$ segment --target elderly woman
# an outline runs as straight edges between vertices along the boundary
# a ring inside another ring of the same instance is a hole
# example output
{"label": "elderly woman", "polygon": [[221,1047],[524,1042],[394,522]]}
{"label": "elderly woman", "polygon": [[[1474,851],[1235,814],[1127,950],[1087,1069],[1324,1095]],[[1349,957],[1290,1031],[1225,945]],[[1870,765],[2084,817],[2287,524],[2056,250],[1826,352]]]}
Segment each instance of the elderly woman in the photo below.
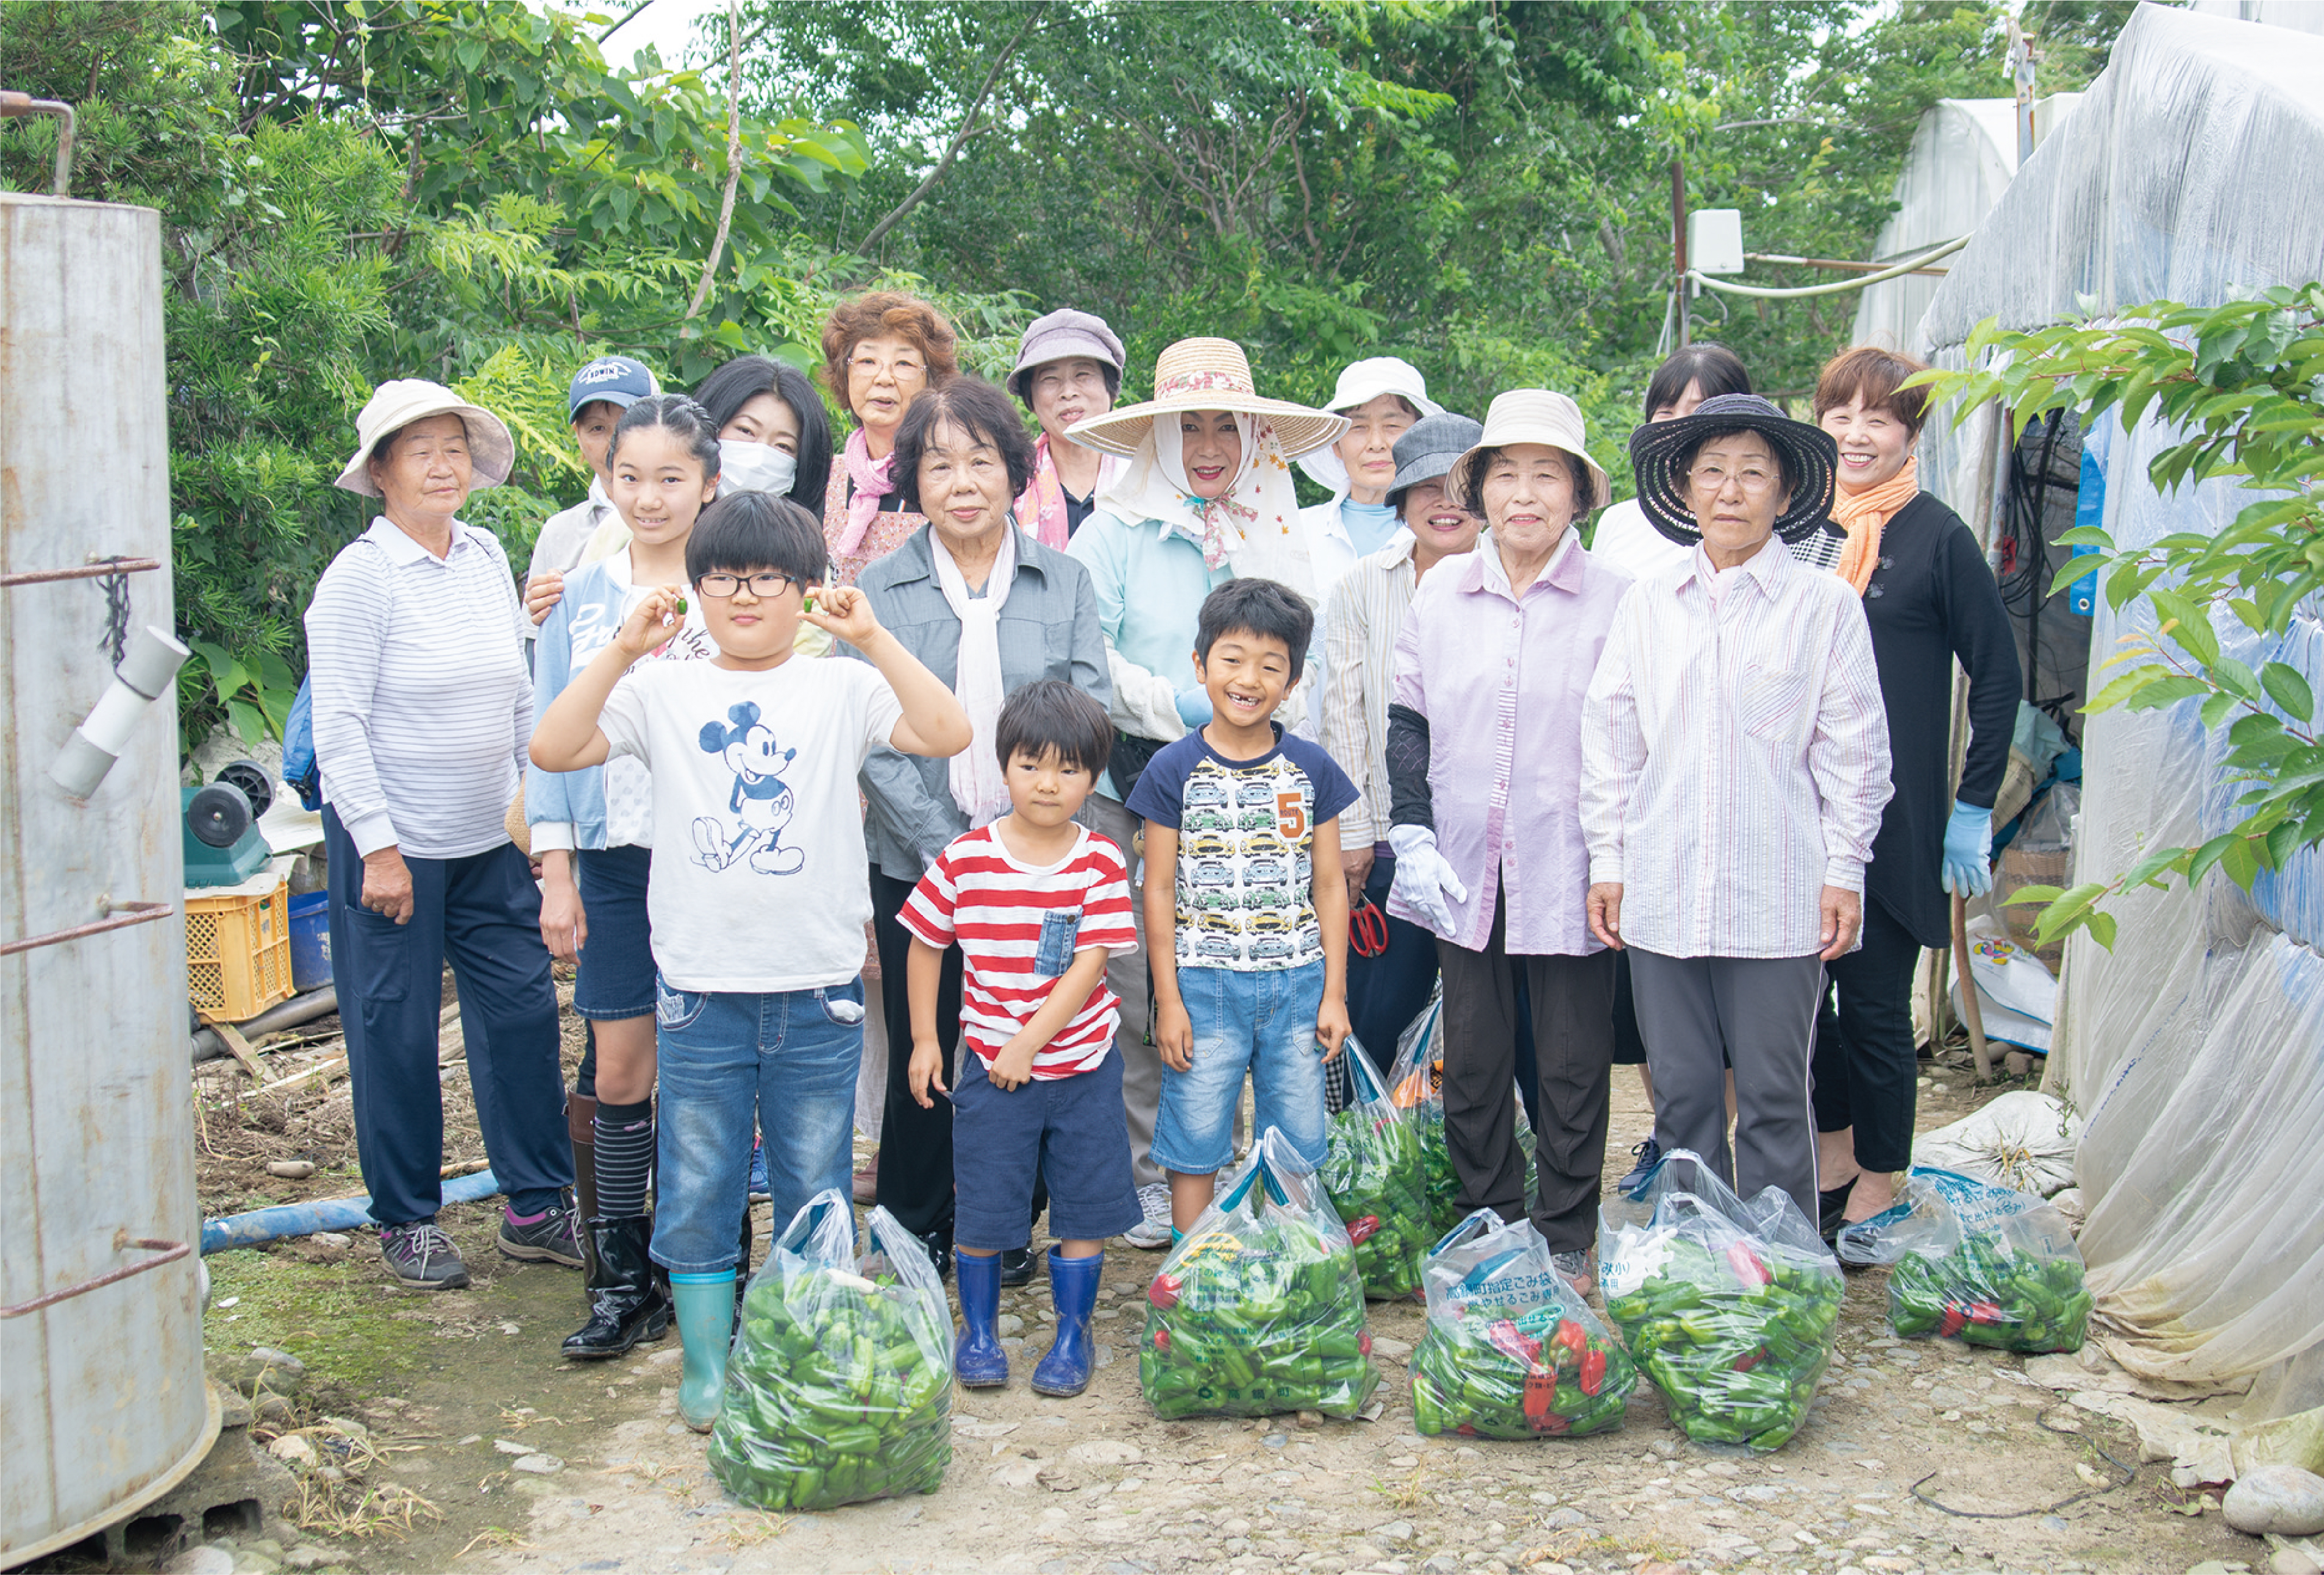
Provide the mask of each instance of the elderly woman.
{"label": "elderly woman", "polygon": [[1110,412],[1119,391],[1126,360],[1122,344],[1102,318],[1068,309],[1046,314],[1028,327],[1007,386],[1031,411],[1043,431],[1034,448],[1033,479],[1015,504],[1019,525],[1046,546],[1062,551],[1095,507],[1098,492],[1120,478],[1128,467],[1123,459],[1083,446],[1067,434],[1075,423]]}
{"label": "elderly woman", "polygon": [[1355,785],[1359,797],[1341,815],[1341,838],[1352,914],[1370,908],[1379,926],[1360,924],[1352,934],[1346,981],[1350,1014],[1356,1036],[1376,1058],[1388,1055],[1404,1028],[1425,1007],[1437,971],[1436,942],[1431,933],[1404,918],[1379,915],[1393,886],[1396,861],[1388,839],[1391,797],[1388,754],[1388,715],[1397,645],[1419,582],[1440,563],[1471,552],[1484,521],[1449,493],[1444,479],[1456,460],[1479,443],[1483,428],[1471,418],[1448,411],[1425,417],[1397,439],[1392,452],[1397,465],[1385,497],[1401,522],[1401,531],[1388,546],[1357,561],[1329,594],[1324,616],[1322,743]]}
{"label": "elderly woman", "polygon": [[1303,511],[1300,516],[1320,591],[1327,594],[1360,558],[1390,547],[1401,538],[1404,525],[1388,493],[1398,468],[1393,450],[1399,438],[1421,419],[1439,413],[1443,408],[1428,398],[1424,374],[1401,358],[1384,356],[1356,361],[1342,370],[1327,408],[1350,420],[1348,428],[1335,443],[1300,460],[1301,469],[1333,493],[1327,502]]}
{"label": "elderly woman", "polygon": [[[1603,471],[1587,456],[1584,420],[1572,399],[1541,390],[1516,390],[1495,397],[1479,440],[1446,473],[1447,489],[1483,514],[1489,531],[1473,553],[1418,585],[1397,645],[1387,757],[1394,788],[1388,838],[1397,861],[1389,912],[1434,932],[1443,981],[1443,1096],[1446,1135],[1464,1211],[1489,1207],[1509,1220],[1531,1214],[1563,1272],[1584,1295],[1594,1283],[1596,1214],[1608,1124],[1614,962],[1582,922],[1586,862],[1576,806],[1581,782],[1581,697],[1630,579],[1592,561],[1574,528],[1611,490]],[[1513,1101],[1520,988],[1529,999],[1536,1071],[1538,1183],[1535,1198],[1525,1199]]]}
{"label": "elderly woman", "polygon": [[825,384],[857,423],[830,475],[824,501],[825,530],[831,557],[831,584],[853,585],[868,563],[885,556],[927,522],[923,515],[907,508],[895,470],[894,444],[907,412],[920,392],[949,383],[958,373],[955,330],[936,309],[917,297],[878,290],[850,298],[833,310],[820,335]]}
{"label": "elderly woman", "polygon": [[[1914,446],[1926,412],[1926,390],[1900,387],[1923,364],[1890,351],[1859,346],[1825,366],[1813,396],[1817,424],[1838,443],[1836,519],[1848,533],[1837,573],[1862,600],[1877,668],[1893,764],[1893,790],[1872,848],[1860,950],[1830,962],[1838,1007],[1821,1013],[1814,1065],[1814,1100],[1824,1220],[1829,1231],[1883,1211],[1894,1202],[1894,1177],[1910,1165],[1917,1072],[1910,987],[1921,948],[1946,946],[1950,935],[1946,894],[1976,895],[1990,887],[1991,807],[2006,768],[2021,682],[2014,638],[1996,581],[1972,533],[1953,511],[1918,486]],[[1958,789],[1948,793],[1954,661],[1969,674],[1969,739]]]}
{"label": "elderly woman", "polygon": [[[1589,689],[1584,716],[1582,816],[1589,848],[1588,922],[1600,941],[1629,950],[1637,1010],[1656,1089],[1655,1141],[1697,1153],[1748,1197],[1775,1186],[1813,1220],[1818,1191],[1809,1099],[1809,1050],[1826,966],[1856,946],[1872,839],[1890,792],[1887,730],[1862,604],[1843,582],[1794,561],[1789,539],[1820,530],[1831,497],[1834,442],[1754,394],[1707,399],[1692,416],[1637,429],[1630,442],[1640,502],[1658,530],[1694,538],[1691,566],[1642,582],[1622,605]],[[1738,1111],[1731,1156],[1721,1071],[1722,1048],[1732,1065]]]}
{"label": "elderly woman", "polygon": [[[874,919],[886,1020],[899,1028],[911,1021],[906,982],[910,935],[897,916],[921,879],[953,838],[1010,810],[1005,777],[992,734],[1005,695],[1041,678],[1065,679],[1104,704],[1110,698],[1104,641],[1093,588],[1084,566],[1017,530],[1011,511],[1032,469],[1033,452],[1015,408],[1000,388],[977,379],[958,379],[919,398],[899,428],[894,453],[903,499],[929,522],[864,571],[860,584],[884,627],[958,695],[969,714],[975,741],[948,760],[875,749],[863,770]],[[941,1270],[952,1255],[954,1171],[950,1104],[924,1110],[910,1093],[908,1055],[890,1054],[875,1198],[930,1247]],[[961,1018],[962,952],[954,945],[944,950],[937,1009],[939,1041],[950,1066]],[[970,1294],[969,1272],[1030,1278],[1029,1248],[998,1262],[962,1260],[963,1294]]]}
{"label": "elderly woman", "polygon": [[508,1201],[497,1243],[506,1256],[580,1266],[559,1059],[558,1010],[530,868],[505,829],[530,734],[532,690],[522,649],[523,620],[509,564],[493,534],[456,518],[473,489],[507,479],[513,444],[502,420],[436,383],[410,379],[383,383],[358,416],[358,446],[336,484],[381,502],[370,528],[333,558],[306,613],[316,751],[322,775],[333,953],[353,1091],[359,1156],[388,1272],[402,1286],[431,1290],[466,1286],[470,1276],[436,1216],[441,1200],[442,1108],[437,1057],[441,973],[447,953],[456,980],[466,1053],[486,1152]]}
{"label": "elderly woman", "polygon": [[[1298,526],[1289,460],[1333,441],[1346,426],[1341,418],[1257,394],[1247,356],[1231,340],[1192,337],[1167,346],[1157,362],[1154,400],[1084,420],[1070,430],[1077,443],[1130,460],[1120,481],[1102,491],[1097,509],[1073,539],[1069,553],[1091,573],[1104,637],[1117,740],[1108,774],[1084,806],[1089,824],[1134,854],[1141,824],[1123,806],[1138,771],[1156,749],[1210,720],[1209,701],[1195,675],[1194,653],[1199,608],[1212,589],[1236,575],[1275,578],[1312,597],[1314,575]],[[1111,957],[1107,983],[1123,1003],[1119,1035],[1134,1169],[1147,1220],[1124,1239],[1141,1248],[1165,1248],[1171,1233],[1169,1188],[1149,1154],[1161,1084],[1161,1060],[1148,1038],[1141,873],[1133,864],[1131,898],[1142,950]]]}

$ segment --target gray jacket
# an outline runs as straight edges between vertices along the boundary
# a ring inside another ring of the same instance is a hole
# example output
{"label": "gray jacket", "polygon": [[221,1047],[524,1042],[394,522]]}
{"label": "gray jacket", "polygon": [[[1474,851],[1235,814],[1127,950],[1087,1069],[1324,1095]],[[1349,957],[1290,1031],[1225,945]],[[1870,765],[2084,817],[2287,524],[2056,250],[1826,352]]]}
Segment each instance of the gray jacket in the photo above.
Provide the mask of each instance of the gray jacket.
{"label": "gray jacket", "polygon": [[[1090,694],[1103,706],[1110,699],[1106,651],[1092,583],[1083,565],[1019,530],[1015,576],[997,626],[1004,694],[1042,678],[1064,678]],[[905,755],[881,745],[868,757],[859,779],[867,797],[866,842],[872,866],[893,879],[917,882],[947,843],[969,827],[949,788],[949,760]],[[928,526],[924,526],[890,554],[867,566],[857,580],[881,623],[948,687],[955,685],[961,624],[942,594],[933,564]]]}

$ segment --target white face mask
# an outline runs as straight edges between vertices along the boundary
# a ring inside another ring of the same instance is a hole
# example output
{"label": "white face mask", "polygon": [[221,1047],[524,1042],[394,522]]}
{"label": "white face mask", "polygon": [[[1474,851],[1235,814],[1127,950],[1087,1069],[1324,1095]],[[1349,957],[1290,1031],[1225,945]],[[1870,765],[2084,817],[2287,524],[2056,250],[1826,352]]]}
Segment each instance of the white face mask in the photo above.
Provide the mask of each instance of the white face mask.
{"label": "white face mask", "polygon": [[721,468],[716,495],[723,497],[743,491],[786,495],[797,481],[797,457],[770,445],[747,440],[720,439]]}

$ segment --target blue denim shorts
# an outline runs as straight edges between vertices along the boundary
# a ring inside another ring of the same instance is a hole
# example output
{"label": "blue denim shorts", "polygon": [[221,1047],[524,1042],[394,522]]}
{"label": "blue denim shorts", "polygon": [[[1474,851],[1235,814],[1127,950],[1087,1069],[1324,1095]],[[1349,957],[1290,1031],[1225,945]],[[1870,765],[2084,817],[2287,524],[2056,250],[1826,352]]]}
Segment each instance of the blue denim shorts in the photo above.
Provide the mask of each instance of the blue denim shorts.
{"label": "blue denim shorts", "polygon": [[579,850],[575,855],[576,886],[586,916],[586,939],[578,954],[574,999],[576,1015],[594,1020],[622,1020],[650,1016],[656,1010],[656,970],[651,952],[647,893],[651,860],[650,848],[624,846],[598,850]]}
{"label": "blue denim shorts", "polygon": [[1001,1091],[991,1082],[974,1051],[964,1045],[952,1101],[955,1188],[954,1239],[959,1246],[1000,1252],[1028,1246],[1031,1201],[1037,1174],[1047,1178],[1050,1234],[1062,1240],[1102,1239],[1137,1226],[1143,1218],[1133,1181],[1122,1094],[1122,1068],[1119,1054],[1109,1054],[1096,1067],[1068,1078],[1029,1082],[1015,1091]]}
{"label": "blue denim shorts", "polygon": [[854,1091],[862,1048],[862,990],[860,979],[839,987],[775,993],[696,992],[659,988],[656,1005],[659,1086],[658,1174],[651,1257],[672,1273],[715,1274],[735,1266],[755,1123],[762,1141],[777,1232],[820,1191],[849,1187]]}
{"label": "blue denim shorts", "polygon": [[1205,967],[1181,967],[1178,984],[1192,1026],[1192,1065],[1182,1073],[1166,1064],[1150,1156],[1160,1169],[1191,1174],[1210,1174],[1224,1167],[1232,1158],[1232,1119],[1248,1068],[1254,1092],[1253,1135],[1276,1126],[1310,1164],[1321,1165],[1326,1152],[1324,1064],[1314,1034],[1323,990],[1325,964],[1320,960],[1289,970],[1239,971]]}

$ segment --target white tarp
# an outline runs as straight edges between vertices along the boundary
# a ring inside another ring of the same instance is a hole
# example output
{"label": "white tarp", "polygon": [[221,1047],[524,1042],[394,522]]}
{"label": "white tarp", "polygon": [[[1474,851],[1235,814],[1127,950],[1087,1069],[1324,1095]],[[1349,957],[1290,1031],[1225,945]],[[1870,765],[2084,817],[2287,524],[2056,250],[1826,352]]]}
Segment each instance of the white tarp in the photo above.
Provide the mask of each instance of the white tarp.
{"label": "white tarp", "polygon": [[[2050,1082],[2085,1122],[2076,1175],[2089,1211],[2081,1239],[2108,1351],[2143,1377],[2210,1384],[2251,1382],[2245,1421],[2324,1405],[2324,857],[2310,852],[2246,895],[2215,872],[2198,893],[2144,891],[2109,904],[2121,926],[2111,953],[2080,935],[2068,947]],[[2242,289],[2304,281],[2324,270],[2324,37],[2147,5],[2136,12],[2077,112],[2028,161],[1933,296],[1916,341],[1939,364],[1961,366],[1966,336],[1986,317],[2027,330],[2068,318],[2085,297],[2098,314],[2158,299],[2210,305]],[[2236,788],[2224,780],[2218,747],[2188,703],[2169,710],[2089,718],[2074,880],[2108,878],[2157,843],[2196,843],[2231,823]],[[2249,497],[2225,481],[2159,497],[2146,480],[2146,465],[2170,438],[2150,422],[2108,447],[2104,520],[2118,544],[2224,527]],[[1990,516],[1995,425],[1982,419],[1924,435],[1923,476],[1966,516]],[[2324,608],[2310,601],[2284,640],[2258,640],[2225,615],[2216,624],[2224,649],[2247,663],[2284,660],[2324,689]],[[2101,661],[2126,631],[2153,625],[2143,603],[2113,616],[2101,604],[2090,650]]]}

